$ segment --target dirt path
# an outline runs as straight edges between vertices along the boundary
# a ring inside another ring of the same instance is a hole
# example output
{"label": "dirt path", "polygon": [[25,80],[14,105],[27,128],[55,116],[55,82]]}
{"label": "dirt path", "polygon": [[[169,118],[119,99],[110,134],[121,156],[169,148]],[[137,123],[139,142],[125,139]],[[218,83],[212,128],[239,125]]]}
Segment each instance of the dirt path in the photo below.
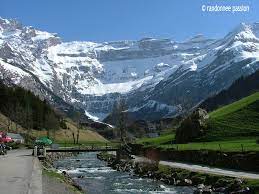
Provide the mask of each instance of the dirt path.
{"label": "dirt path", "polygon": [[[232,177],[242,178],[251,179],[259,179],[259,174],[236,170],[227,169],[223,169],[219,168],[206,166],[202,165],[190,164],[186,163],[172,162],[164,161],[160,161],[159,164],[166,165],[175,168],[185,169],[190,171],[197,172],[212,174],[219,175],[227,176]],[[132,156],[134,157],[136,161],[147,161],[150,159],[144,158],[146,157]]]}

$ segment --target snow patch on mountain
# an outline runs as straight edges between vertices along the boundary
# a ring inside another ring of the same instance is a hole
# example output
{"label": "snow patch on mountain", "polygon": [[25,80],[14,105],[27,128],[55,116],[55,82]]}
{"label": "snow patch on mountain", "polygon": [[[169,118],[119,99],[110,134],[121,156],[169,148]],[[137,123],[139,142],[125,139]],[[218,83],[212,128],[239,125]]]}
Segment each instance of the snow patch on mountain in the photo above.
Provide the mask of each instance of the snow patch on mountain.
{"label": "snow patch on mountain", "polygon": [[43,31],[35,30],[35,32],[34,30],[35,36],[31,38],[33,41],[38,41],[45,40],[50,38],[54,38],[55,36],[55,34],[53,34]]}
{"label": "snow patch on mountain", "polygon": [[169,114],[174,113],[178,108],[174,106],[169,106],[171,105],[166,104],[156,101],[152,100],[148,100],[145,104],[139,107],[134,107],[127,110],[127,112],[135,112],[145,109],[153,109],[151,110],[155,112],[166,111],[168,115]]}
{"label": "snow patch on mountain", "polygon": [[[13,75],[12,80],[15,84],[19,83],[20,79],[26,76],[31,76],[28,73],[17,67],[3,61],[4,60],[0,58],[0,68],[2,72],[4,70],[5,72]],[[4,77],[9,75],[6,75],[2,73],[1,77],[3,78],[1,79],[6,79],[6,77]],[[11,77],[7,77],[9,78]]]}
{"label": "snow patch on mountain", "polygon": [[[171,97],[178,92],[190,91],[190,88],[204,87],[205,92],[208,84],[211,89],[218,78],[227,72],[238,69],[241,76],[258,69],[256,63],[259,59],[259,23],[249,24],[242,24],[223,38],[216,40],[207,38],[202,35],[198,35],[182,42],[178,42],[167,39],[144,38],[138,41],[129,40],[98,43],[83,41],[64,42],[55,34],[39,30],[29,26],[24,26],[15,20],[0,19],[0,58],[5,59],[0,61],[1,68],[13,73],[17,80],[27,76],[35,75],[45,87],[68,103],[84,108],[88,116],[94,119],[105,116],[110,113],[113,105],[120,97],[124,97],[130,105],[129,110],[133,111],[150,110],[159,112],[163,110],[165,114],[179,112],[179,106],[183,97]],[[225,88],[232,78],[226,78],[219,88]],[[208,93],[196,97],[199,101],[206,97]],[[239,64],[247,59],[248,60],[240,69]],[[172,87],[174,91],[169,91]],[[173,98],[170,100],[164,99]]]}
{"label": "snow patch on mountain", "polygon": [[[152,76],[151,76],[138,80],[134,81],[130,81],[122,83],[118,83],[104,84],[97,80],[97,82],[96,84],[85,89],[83,88],[78,88],[78,91],[83,94],[87,94],[94,95],[98,96],[110,93],[119,93],[124,94],[131,91],[132,90],[140,87],[145,81],[153,79],[152,78]],[[84,85],[84,83],[83,82],[79,82],[79,85]]]}
{"label": "snow patch on mountain", "polygon": [[85,110],[85,115],[89,117],[91,119],[95,121],[98,121],[100,119],[97,117],[92,115],[86,111]]}
{"label": "snow patch on mountain", "polygon": [[18,79],[25,76],[30,76],[28,73],[17,67],[3,61],[4,60],[0,58],[0,64],[1,68],[2,68],[10,73],[15,73],[17,75],[17,79]]}

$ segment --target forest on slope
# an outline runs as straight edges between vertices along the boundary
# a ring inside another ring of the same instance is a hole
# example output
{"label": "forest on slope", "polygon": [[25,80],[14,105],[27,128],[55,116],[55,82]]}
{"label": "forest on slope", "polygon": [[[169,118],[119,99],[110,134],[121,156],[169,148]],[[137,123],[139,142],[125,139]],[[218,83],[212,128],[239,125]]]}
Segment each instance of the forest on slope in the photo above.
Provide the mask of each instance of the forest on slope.
{"label": "forest on slope", "polygon": [[44,129],[49,130],[58,130],[60,125],[60,117],[50,105],[44,100],[42,100],[31,92],[20,87],[16,86],[7,86],[0,79],[0,112],[9,118],[8,126],[8,129],[11,125],[12,121],[18,124],[27,129],[33,129],[40,130]]}
{"label": "forest on slope", "polygon": [[209,112],[214,110],[225,105],[230,104],[241,99],[254,93],[259,91],[259,71],[257,71],[252,74],[248,76],[245,77],[243,76],[235,81],[229,88],[223,90],[217,94],[208,98],[199,105],[199,107],[205,109]]}

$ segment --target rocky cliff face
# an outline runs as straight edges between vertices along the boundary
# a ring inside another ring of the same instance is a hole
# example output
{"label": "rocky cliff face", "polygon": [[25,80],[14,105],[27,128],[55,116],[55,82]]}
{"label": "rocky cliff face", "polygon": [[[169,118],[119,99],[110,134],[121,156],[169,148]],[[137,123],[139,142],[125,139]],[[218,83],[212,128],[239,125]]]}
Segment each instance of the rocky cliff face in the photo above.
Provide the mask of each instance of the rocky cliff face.
{"label": "rocky cliff face", "polygon": [[15,20],[0,19],[0,74],[2,78],[8,78],[14,83],[31,90],[42,97],[52,101],[53,96],[60,98],[65,103],[84,109],[87,115],[94,118],[103,118],[110,113],[115,102],[124,97],[128,105],[128,111],[132,118],[142,117],[149,120],[153,120],[158,118],[177,115],[191,108],[204,99],[228,86],[236,79],[242,75],[250,74],[259,68],[258,64],[259,42],[258,36],[259,24],[241,25],[223,38],[218,40],[208,39],[200,35],[183,42],[176,42],[169,39],[159,39],[145,38],[138,41],[124,41],[97,43],[89,42],[64,42],[55,34],[38,30],[32,27],[24,26]]}
{"label": "rocky cliff face", "polygon": [[[167,78],[163,79],[150,90],[146,93],[142,93],[142,102],[139,104],[144,105],[136,111],[144,113],[147,109],[151,110],[154,109],[154,104],[146,103],[151,101],[173,106],[175,108],[167,109],[168,116],[171,115],[176,115],[187,110],[191,109],[203,100],[229,86],[239,77],[248,75],[256,71],[259,67],[258,56],[259,52],[258,35],[258,30],[259,24],[257,23],[250,25],[242,24],[224,38],[211,43],[205,50],[204,53],[200,53],[198,56],[194,57],[178,67],[175,71],[170,74]],[[142,89],[140,87],[131,97],[140,98],[140,92],[137,91]],[[137,101],[131,100],[132,103]],[[166,108],[158,108],[164,110]]]}

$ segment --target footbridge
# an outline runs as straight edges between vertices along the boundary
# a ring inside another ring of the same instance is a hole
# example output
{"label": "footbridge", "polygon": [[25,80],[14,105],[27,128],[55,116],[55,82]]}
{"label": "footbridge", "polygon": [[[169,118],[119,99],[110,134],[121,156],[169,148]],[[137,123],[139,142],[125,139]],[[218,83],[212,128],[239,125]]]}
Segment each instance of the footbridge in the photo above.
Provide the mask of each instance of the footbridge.
{"label": "footbridge", "polygon": [[76,147],[72,147],[70,148],[57,148],[59,149],[48,148],[47,147],[46,152],[94,152],[111,151],[116,151],[120,149],[116,147],[81,147],[83,148]]}

